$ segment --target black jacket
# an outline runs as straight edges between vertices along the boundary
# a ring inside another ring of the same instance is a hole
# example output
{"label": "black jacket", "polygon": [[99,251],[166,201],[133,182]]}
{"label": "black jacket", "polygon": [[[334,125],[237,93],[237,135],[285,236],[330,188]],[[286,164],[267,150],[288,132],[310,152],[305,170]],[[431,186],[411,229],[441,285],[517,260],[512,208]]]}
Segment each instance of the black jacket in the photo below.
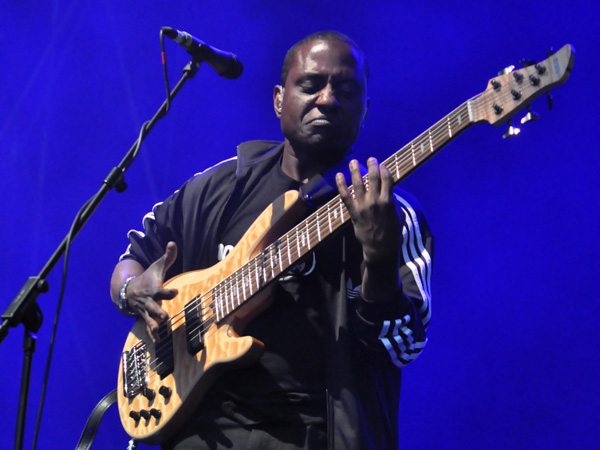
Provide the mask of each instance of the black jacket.
{"label": "black jacket", "polygon": [[[326,301],[328,329],[323,345],[326,356],[327,418],[330,449],[392,449],[398,447],[398,415],[401,368],[419,355],[426,342],[425,329],[429,321],[431,260],[433,239],[417,202],[405,192],[395,189],[397,207],[403,221],[403,234],[401,275],[403,292],[398,294],[398,302],[382,305],[371,304],[360,296],[362,252],[350,225],[323,243],[318,249],[326,260],[325,269],[319,275],[320,288]],[[237,207],[240,196],[248,179],[259,174],[281,157],[282,145],[276,142],[252,141],[239,145],[237,157],[223,162],[193,177],[165,201],[156,205],[144,219],[144,233],[132,231],[128,234],[131,244],[122,258],[134,258],[145,268],[161,256],[168,241],[175,241],[179,249],[178,258],[167,274],[167,279],[180,273],[212,266],[218,261],[218,246],[221,230]],[[347,172],[347,160],[327,172],[316,176],[300,189],[306,201],[317,206],[337,193],[333,179],[335,172]]]}

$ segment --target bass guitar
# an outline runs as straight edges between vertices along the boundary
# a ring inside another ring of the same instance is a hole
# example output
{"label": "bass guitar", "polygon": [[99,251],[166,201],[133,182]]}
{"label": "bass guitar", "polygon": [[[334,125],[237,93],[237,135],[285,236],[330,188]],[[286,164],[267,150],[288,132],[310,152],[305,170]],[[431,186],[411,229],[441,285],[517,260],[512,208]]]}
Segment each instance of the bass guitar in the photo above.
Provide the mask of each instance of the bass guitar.
{"label": "bass guitar", "polygon": [[[155,345],[146,333],[144,320],[138,318],[126,339],[118,373],[118,409],[124,429],[135,440],[150,444],[162,443],[175,432],[199,404],[215,379],[223,372],[251,364],[259,358],[263,349],[263,343],[250,336],[240,336],[246,324],[269,306],[269,289],[277,277],[349,221],[349,215],[339,195],[306,217],[308,208],[297,191],[289,191],[271,204],[256,220],[233,250],[222,261],[210,268],[181,274],[166,282],[165,287],[178,289],[178,296],[161,304],[170,317],[159,329],[160,341]],[[397,184],[467,128],[478,123],[488,123],[496,126],[507,122],[539,96],[566,82],[574,65],[574,49],[566,44],[562,49],[541,62],[515,71],[508,71],[488,81],[486,90],[465,102],[383,162]],[[518,132],[511,125],[505,137]]]}

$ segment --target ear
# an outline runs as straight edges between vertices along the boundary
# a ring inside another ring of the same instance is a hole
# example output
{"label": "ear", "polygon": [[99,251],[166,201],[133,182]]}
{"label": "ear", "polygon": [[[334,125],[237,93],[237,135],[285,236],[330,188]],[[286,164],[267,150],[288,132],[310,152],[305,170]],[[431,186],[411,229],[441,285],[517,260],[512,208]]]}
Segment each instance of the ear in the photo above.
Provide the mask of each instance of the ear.
{"label": "ear", "polygon": [[367,120],[370,103],[370,97],[367,97],[365,105],[365,108],[363,114],[361,127],[364,128],[366,120]]}
{"label": "ear", "polygon": [[283,101],[284,89],[281,85],[277,85],[274,87],[273,100],[273,104],[275,113],[278,118],[281,118],[282,107]]}

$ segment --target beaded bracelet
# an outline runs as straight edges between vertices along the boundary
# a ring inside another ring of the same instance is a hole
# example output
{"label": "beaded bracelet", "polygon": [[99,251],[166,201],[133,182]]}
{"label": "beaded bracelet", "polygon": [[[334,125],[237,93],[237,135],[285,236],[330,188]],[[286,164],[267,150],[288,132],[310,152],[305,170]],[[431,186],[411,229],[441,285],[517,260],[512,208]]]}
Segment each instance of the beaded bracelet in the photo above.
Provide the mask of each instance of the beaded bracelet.
{"label": "beaded bracelet", "polygon": [[132,280],[136,278],[135,276],[131,276],[125,280],[124,284],[120,290],[118,298],[118,308],[120,312],[128,316],[132,317],[138,315],[130,309],[128,304],[126,290],[129,284]]}

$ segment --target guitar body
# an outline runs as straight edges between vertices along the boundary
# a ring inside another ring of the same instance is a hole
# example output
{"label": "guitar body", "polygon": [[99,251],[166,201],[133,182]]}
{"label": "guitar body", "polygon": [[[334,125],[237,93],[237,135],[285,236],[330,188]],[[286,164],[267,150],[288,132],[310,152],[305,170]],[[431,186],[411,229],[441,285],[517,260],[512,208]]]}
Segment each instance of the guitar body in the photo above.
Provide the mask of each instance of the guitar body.
{"label": "guitar body", "polygon": [[207,269],[189,272],[177,276],[165,283],[165,287],[178,289],[178,295],[172,300],[162,301],[161,306],[171,318],[171,328],[173,372],[161,379],[159,367],[154,367],[162,340],[154,346],[147,334],[144,320],[139,317],[127,337],[123,351],[124,355],[138,354],[134,359],[142,363],[134,370],[128,370],[129,374],[140,378],[140,392],[134,395],[126,395],[124,387],[127,381],[124,373],[125,357],[121,360],[118,379],[118,409],[125,431],[136,440],[150,444],[161,443],[175,432],[198,405],[217,376],[225,371],[249,365],[258,359],[263,351],[263,344],[251,336],[239,336],[246,324],[269,306],[269,289],[260,290],[252,299],[220,321],[214,320],[215,312],[209,294],[201,303],[202,322],[209,324],[202,334],[202,348],[196,353],[189,353],[185,314],[180,314],[189,303],[207,293],[222,280],[240,268],[272,241],[296,223],[307,210],[297,191],[290,191],[279,198],[259,216],[230,254],[217,264]]}

